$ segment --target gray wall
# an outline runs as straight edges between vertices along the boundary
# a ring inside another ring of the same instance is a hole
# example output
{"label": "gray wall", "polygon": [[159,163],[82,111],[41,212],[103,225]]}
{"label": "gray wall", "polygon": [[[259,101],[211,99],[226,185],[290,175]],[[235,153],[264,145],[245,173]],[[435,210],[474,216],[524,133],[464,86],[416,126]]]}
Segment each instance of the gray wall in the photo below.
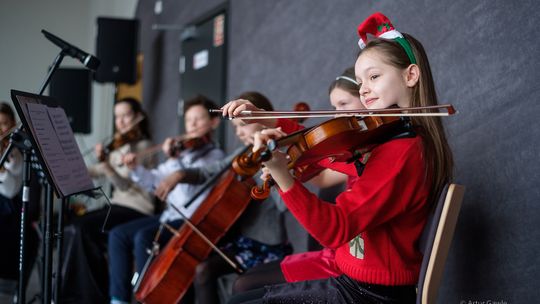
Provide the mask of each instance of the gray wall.
{"label": "gray wall", "polygon": [[[60,49],[45,38],[40,31],[44,29],[54,34],[85,51],[94,54],[97,31],[96,17],[101,16],[124,18],[133,18],[138,0],[111,1],[107,0],[54,0],[50,1],[30,0],[0,0],[0,100],[11,103],[10,90],[14,89],[31,92],[37,92],[45,77],[48,69]],[[113,127],[112,108],[114,96],[114,87],[110,84],[100,84],[94,82],[92,92],[92,133],[87,135],[76,134],[80,149],[84,151],[110,136]],[[70,67],[83,68],[82,64],[76,60],[66,56],[63,61],[61,67]],[[86,161],[95,163],[95,158],[91,156]]]}
{"label": "gray wall", "polygon": [[[455,156],[457,182],[468,186],[452,247],[450,251],[439,298],[439,303],[458,303],[462,301],[505,301],[509,303],[535,303],[540,295],[538,249],[540,208],[539,171],[539,119],[539,66],[537,56],[540,45],[536,27],[540,6],[539,1],[428,1],[278,0],[273,1],[231,0],[229,4],[229,29],[228,96],[233,97],[245,90],[259,90],[268,96],[279,109],[288,109],[298,100],[306,100],[315,108],[328,109],[327,87],[330,81],[346,67],[353,64],[357,50],[355,29],[358,23],[376,10],[388,15],[399,30],[410,33],[422,41],[429,55],[441,102],[454,104],[460,115],[444,119]],[[153,12],[153,1],[140,1],[136,14],[142,19],[142,49],[145,53],[144,98],[153,118],[156,140],[172,134],[171,124],[178,121],[174,110],[179,97],[178,61],[180,49],[179,32],[157,32],[150,29],[152,23],[162,23],[184,25],[223,2],[186,0],[181,2],[163,1],[163,14],[156,16]],[[232,132],[228,137],[233,146],[235,142]]]}

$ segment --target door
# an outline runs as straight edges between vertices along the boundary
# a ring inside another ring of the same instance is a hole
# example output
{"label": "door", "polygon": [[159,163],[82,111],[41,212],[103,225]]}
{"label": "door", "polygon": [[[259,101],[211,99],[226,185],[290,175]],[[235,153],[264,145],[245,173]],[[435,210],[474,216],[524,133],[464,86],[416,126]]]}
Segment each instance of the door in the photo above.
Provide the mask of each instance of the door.
{"label": "door", "polygon": [[[185,28],[181,34],[181,56],[179,64],[181,86],[180,116],[183,111],[183,102],[199,94],[201,94],[211,99],[219,106],[223,105],[226,101],[226,28],[227,16],[225,7],[221,7],[200,18]],[[214,137],[224,150],[225,146],[226,123],[222,121]],[[181,115],[180,124],[183,132],[183,118]]]}

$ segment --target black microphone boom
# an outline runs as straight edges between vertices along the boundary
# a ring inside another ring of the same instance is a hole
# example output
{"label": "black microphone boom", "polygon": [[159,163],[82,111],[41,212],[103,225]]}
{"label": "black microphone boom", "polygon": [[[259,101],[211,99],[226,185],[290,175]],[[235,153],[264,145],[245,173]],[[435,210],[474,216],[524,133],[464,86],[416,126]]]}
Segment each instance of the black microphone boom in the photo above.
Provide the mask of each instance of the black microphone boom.
{"label": "black microphone boom", "polygon": [[45,37],[52,42],[62,49],[65,53],[71,57],[78,59],[86,67],[92,70],[96,70],[100,63],[99,59],[89,54],[70,44],[56,36],[44,30],[41,30]]}

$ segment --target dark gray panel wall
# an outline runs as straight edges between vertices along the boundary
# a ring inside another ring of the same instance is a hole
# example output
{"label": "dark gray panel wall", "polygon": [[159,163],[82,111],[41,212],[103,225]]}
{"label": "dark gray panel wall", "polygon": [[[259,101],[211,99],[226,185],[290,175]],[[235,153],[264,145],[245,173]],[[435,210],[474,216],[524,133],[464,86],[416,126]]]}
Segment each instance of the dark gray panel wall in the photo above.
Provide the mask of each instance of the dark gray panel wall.
{"label": "dark gray panel wall", "polygon": [[223,1],[212,0],[200,1],[182,1],[164,0],[163,5],[163,12],[159,15],[154,14],[154,1],[139,1],[136,13],[141,22],[141,39],[140,48],[144,55],[143,82],[143,98],[146,109],[150,117],[155,141],[162,141],[165,137],[175,135],[178,130],[177,106],[180,96],[180,78],[179,69],[180,47],[180,30],[153,30],[152,25],[157,24],[176,26],[184,26],[216,6],[223,3]]}
{"label": "dark gray panel wall", "polygon": [[[457,181],[467,186],[467,191],[440,292],[439,303],[450,303],[503,300],[509,303],[535,303],[540,295],[538,249],[540,208],[540,191],[537,184],[540,179],[540,166],[537,158],[540,153],[539,92],[540,67],[537,57],[540,47],[537,27],[540,5],[539,1],[433,1],[278,0],[270,1],[234,0],[229,3],[229,45],[228,94],[231,98],[246,90],[259,90],[271,98],[278,109],[288,109],[298,100],[306,100],[315,108],[328,108],[327,87],[330,81],[346,67],[353,64],[357,52],[355,26],[373,12],[380,11],[389,16],[400,30],[412,34],[422,41],[429,55],[441,102],[454,104],[460,113],[455,117],[444,119],[455,156]],[[164,14],[158,17],[153,16],[153,1],[140,1],[137,15],[142,19],[142,49],[145,54],[144,89],[145,103],[149,103],[157,138],[171,134],[179,92],[178,74],[179,42],[177,32],[158,33],[149,30],[153,22],[185,24],[223,1],[179,1],[164,1]],[[230,133],[229,140],[234,147],[234,136]]]}

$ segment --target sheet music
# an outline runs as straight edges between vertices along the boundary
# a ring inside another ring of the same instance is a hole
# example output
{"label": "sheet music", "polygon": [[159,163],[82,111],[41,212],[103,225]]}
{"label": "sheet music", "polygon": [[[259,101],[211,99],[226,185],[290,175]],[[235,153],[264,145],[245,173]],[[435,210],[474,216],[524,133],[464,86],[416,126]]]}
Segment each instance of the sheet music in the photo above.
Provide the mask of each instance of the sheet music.
{"label": "sheet music", "polygon": [[36,139],[37,140],[44,159],[53,179],[62,195],[65,196],[94,188],[93,183],[89,176],[81,154],[75,141],[74,135],[71,129],[66,115],[63,109],[59,107],[49,107],[43,104],[31,103],[27,103],[28,114]]}

